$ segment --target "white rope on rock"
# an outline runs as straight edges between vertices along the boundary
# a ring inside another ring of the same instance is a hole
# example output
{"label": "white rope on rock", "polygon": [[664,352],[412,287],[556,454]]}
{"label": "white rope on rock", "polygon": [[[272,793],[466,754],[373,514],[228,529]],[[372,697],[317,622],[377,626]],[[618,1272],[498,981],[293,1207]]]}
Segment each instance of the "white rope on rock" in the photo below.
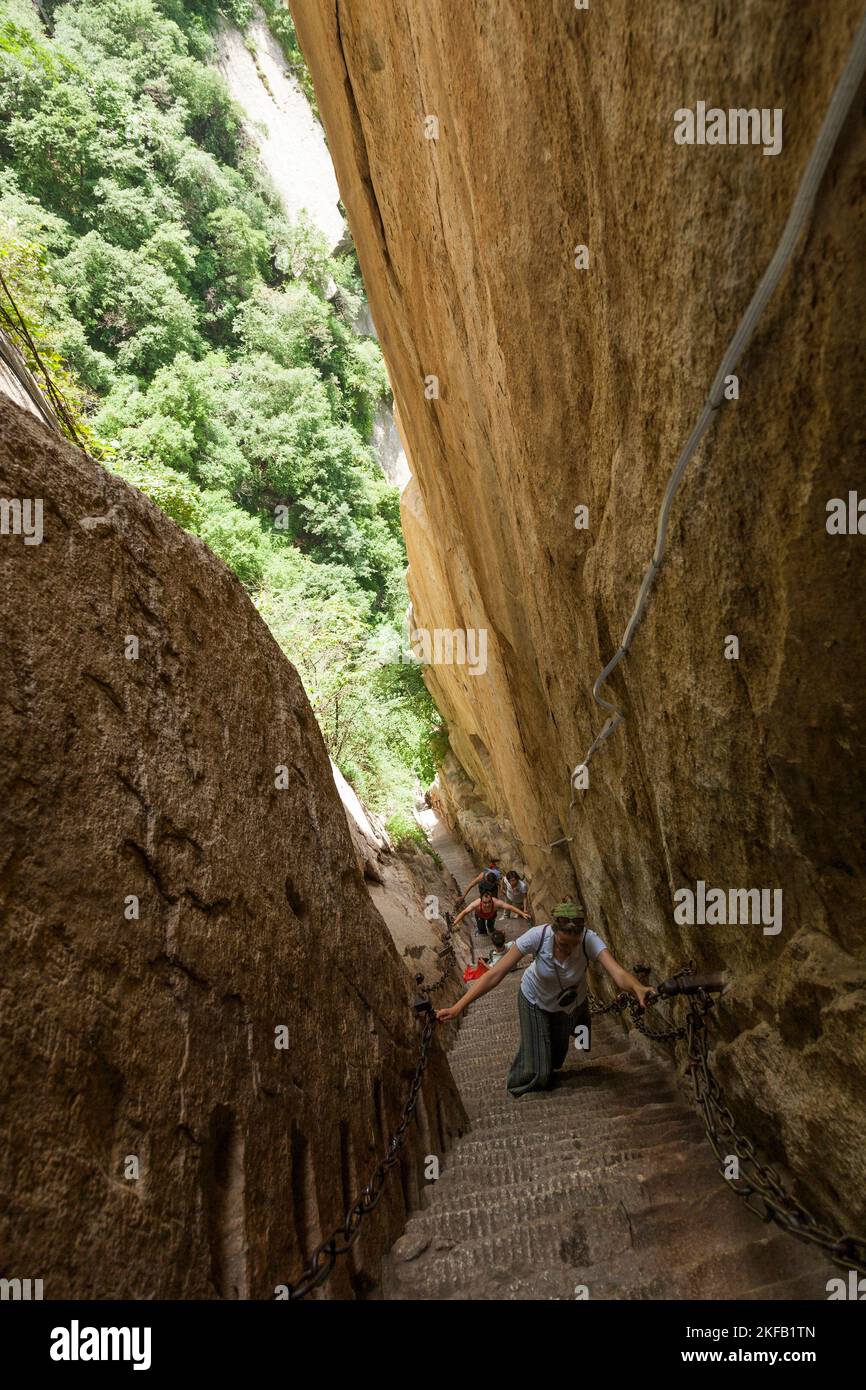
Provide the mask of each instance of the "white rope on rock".
{"label": "white rope on rock", "polygon": [[[730,376],[749,344],[765,308],[789,264],[810,213],[843,124],[847,118],[866,69],[866,13],[856,32],[846,64],[836,85],[775,252],[725,352],[704,405],[669,478],[659,512],[655,546],[620,645],[591,687],[593,699],[609,716],[591,744],[582,762],[573,769],[570,777],[572,792],[565,823],[570,822],[580,775],[588,768],[596,753],[625,718],[624,712],[599,693],[629,650],[663,560],[671,510],[684,473],[701,442],[717,410],[724,403],[726,378]],[[546,846],[517,838],[522,843],[551,853],[554,848],[573,841],[574,836],[564,836]]]}
{"label": "white rope on rock", "polygon": [[629,650],[663,559],[671,511],[683,474],[701,442],[717,409],[724,403],[725,384],[748,345],[763,312],[787,268],[811,210],[839,134],[848,115],[866,69],[866,13],[855,36],[848,60],[836,85],[779,242],[775,252],[731,340],[713,380],[707,400],[669,478],[660,509],[654,552],[640,587],[634,608],[617,651],[594,682],[592,693],[594,701],[610,714],[602,729],[591,744],[583,760],[571,773],[572,796],[568,816],[573,808],[578,777],[625,717],[624,712],[599,693]]}

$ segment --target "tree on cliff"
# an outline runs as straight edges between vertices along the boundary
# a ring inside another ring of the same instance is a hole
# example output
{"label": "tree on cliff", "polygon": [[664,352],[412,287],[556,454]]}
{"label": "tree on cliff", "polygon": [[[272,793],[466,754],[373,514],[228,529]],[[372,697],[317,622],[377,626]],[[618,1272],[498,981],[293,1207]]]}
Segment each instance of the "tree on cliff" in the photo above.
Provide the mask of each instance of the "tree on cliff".
{"label": "tree on cliff", "polygon": [[[363,292],[354,256],[332,257],[315,229],[302,220],[291,225],[244,135],[242,119],[218,73],[208,65],[219,5],[208,0],[46,0],[47,32],[30,0],[4,0],[0,22],[0,267],[29,313],[31,326],[103,460],[216,550],[254,596],[306,680],[336,759],[371,803],[385,810],[409,797],[435,717],[432,704],[388,699],[386,670],[370,656],[369,636],[383,626],[398,627],[406,602],[402,580],[405,563],[396,491],[383,479],[370,446],[373,413],[388,383],[378,346],[351,328]],[[322,680],[317,613],[324,597],[329,606],[327,631],[348,658]],[[338,672],[352,671],[352,720],[334,720]],[[223,6],[241,26],[251,17],[247,0]],[[279,37],[291,55],[294,38],[282,18]]]}

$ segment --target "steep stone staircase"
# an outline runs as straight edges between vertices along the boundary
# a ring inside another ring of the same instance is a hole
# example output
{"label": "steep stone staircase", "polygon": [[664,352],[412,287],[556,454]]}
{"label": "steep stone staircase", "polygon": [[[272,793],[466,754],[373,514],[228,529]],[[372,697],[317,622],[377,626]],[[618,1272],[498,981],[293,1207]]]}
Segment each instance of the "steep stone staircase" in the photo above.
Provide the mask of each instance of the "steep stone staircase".
{"label": "steep stone staircase", "polygon": [[615,1016],[595,1019],[590,1055],[571,1052],[553,1090],[513,1100],[505,1091],[505,1075],[516,1048],[518,970],[464,1014],[450,1059],[472,1126],[446,1157],[440,1178],[425,1186],[426,1207],[414,1214],[386,1262],[381,1293],[385,1299],[823,1299],[833,1270],[814,1250],[762,1222],[724,1185],[698,1120],[669,1065],[631,1044]]}

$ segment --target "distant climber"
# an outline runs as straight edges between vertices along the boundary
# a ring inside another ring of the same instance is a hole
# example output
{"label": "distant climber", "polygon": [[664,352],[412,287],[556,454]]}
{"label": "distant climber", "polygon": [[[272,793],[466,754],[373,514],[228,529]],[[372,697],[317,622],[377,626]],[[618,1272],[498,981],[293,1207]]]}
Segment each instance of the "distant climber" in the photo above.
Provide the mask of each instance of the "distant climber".
{"label": "distant climber", "polygon": [[481,885],[479,891],[486,890],[494,894],[498,893],[502,876],[502,872],[498,866],[499,861],[491,857],[486,868],[481,870],[465,889],[457,903],[463,903],[475,885]]}
{"label": "distant climber", "polygon": [[553,923],[537,926],[522,934],[502,958],[453,1005],[436,1012],[439,1022],[452,1021],[475,1000],[496,987],[512,971],[525,954],[534,953],[532,962],[523,972],[519,993],[520,1044],[507,1079],[507,1089],[514,1098],[531,1091],[550,1089],[554,1072],[560,1070],[567,1054],[569,1038],[579,1027],[584,1026],[587,1051],[590,1033],[590,1012],[587,997],[586,970],[590,961],[597,962],[608,972],[618,990],[629,990],[643,1007],[650,991],[616,961],[602,939],[586,926],[584,907],[572,901],[560,903],[553,911]]}
{"label": "distant climber", "polygon": [[507,951],[506,939],[504,934],[500,929],[495,929],[490,932],[492,950],[486,960],[487,965],[491,967],[503,959]]}
{"label": "distant climber", "polygon": [[[508,910],[508,904],[485,890],[480,898],[465,907],[453,919],[453,927],[457,926],[460,922],[470,911],[474,910],[477,934],[485,936],[493,929],[498,912]],[[529,921],[528,914],[522,911],[518,911],[520,916]]]}
{"label": "distant climber", "polygon": [[[516,870],[512,869],[505,874],[505,898],[512,909],[524,909],[528,892],[528,885],[525,879],[520,876]],[[516,914],[514,910],[509,910],[505,915],[506,919],[513,919]]]}

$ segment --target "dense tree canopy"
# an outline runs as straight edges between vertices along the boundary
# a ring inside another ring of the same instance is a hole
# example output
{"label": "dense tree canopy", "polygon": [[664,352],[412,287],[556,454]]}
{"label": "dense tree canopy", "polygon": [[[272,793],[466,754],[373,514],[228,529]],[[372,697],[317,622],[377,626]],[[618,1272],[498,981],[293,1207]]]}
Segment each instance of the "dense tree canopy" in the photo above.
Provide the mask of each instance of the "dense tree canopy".
{"label": "dense tree canopy", "polygon": [[[235,572],[301,673],[335,760],[373,805],[389,811],[406,804],[415,776],[429,776],[437,719],[416,667],[382,660],[406,609],[397,491],[384,480],[369,444],[373,413],[389,386],[377,343],[353,330],[364,293],[354,255],[334,256],[308,221],[289,222],[244,132],[242,116],[209,59],[219,10],[243,27],[252,15],[246,0],[41,0],[0,0],[0,270],[44,359],[70,403],[93,453],[210,545]],[[290,67],[312,93],[289,13],[275,0],[261,0]]]}

